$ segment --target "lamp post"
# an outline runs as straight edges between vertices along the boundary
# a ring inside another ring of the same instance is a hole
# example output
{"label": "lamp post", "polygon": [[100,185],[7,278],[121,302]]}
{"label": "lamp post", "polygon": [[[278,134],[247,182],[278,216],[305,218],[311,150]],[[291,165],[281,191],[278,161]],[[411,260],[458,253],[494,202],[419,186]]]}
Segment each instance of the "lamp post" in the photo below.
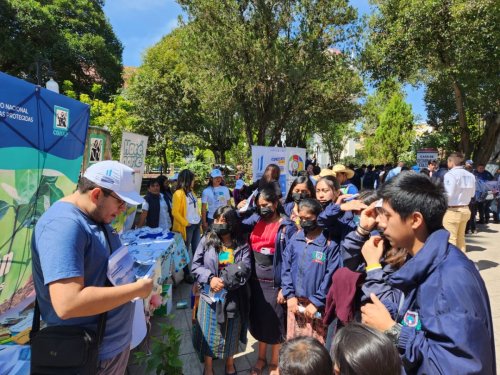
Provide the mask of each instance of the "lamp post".
{"label": "lamp post", "polygon": [[45,65],[49,78],[45,85],[47,89],[54,92],[59,93],[59,86],[57,82],[53,78],[54,73],[51,67],[51,62],[47,59],[37,59],[33,64],[35,68],[36,72],[36,77],[37,83],[40,87],[42,84],[42,69]]}

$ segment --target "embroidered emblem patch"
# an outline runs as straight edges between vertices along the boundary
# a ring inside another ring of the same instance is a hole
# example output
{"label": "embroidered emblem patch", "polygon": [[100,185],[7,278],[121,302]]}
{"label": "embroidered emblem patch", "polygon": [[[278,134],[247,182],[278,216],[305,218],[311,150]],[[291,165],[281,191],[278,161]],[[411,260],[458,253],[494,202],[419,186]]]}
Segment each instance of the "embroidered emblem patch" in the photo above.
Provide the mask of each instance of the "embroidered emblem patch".
{"label": "embroidered emblem patch", "polygon": [[312,254],[312,260],[313,262],[322,264],[325,262],[326,258],[326,256],[324,252],[318,251],[314,251]]}
{"label": "embroidered emblem patch", "polygon": [[416,329],[416,330],[420,330],[421,328],[421,321],[420,321],[418,312],[408,310],[405,314],[401,323],[404,326],[412,327]]}

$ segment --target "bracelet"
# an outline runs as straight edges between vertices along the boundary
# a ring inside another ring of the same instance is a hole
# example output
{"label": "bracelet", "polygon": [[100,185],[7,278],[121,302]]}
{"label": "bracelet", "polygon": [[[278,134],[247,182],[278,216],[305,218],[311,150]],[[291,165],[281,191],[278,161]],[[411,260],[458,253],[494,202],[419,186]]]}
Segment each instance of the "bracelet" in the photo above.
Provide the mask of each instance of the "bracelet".
{"label": "bracelet", "polygon": [[379,263],[373,263],[375,264],[370,264],[366,266],[365,270],[367,271],[365,272],[368,272],[372,270],[378,269],[382,269],[382,265]]}
{"label": "bracelet", "polygon": [[212,274],[212,275],[209,276],[208,280],[208,284],[210,284],[212,279],[216,276]]}
{"label": "bracelet", "polygon": [[358,225],[356,229],[357,233],[364,237],[366,237],[370,235],[371,231],[367,230],[360,225]]}

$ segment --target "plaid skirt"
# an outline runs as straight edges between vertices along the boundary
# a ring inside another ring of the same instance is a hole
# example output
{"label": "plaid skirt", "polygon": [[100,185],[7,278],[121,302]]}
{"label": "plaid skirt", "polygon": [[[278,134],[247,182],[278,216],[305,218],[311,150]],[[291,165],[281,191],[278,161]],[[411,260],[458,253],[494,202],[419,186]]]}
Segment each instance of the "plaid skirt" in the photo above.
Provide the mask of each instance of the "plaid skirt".
{"label": "plaid skirt", "polygon": [[193,345],[198,354],[201,361],[203,361],[205,356],[222,359],[232,356],[239,352],[239,344],[241,331],[244,325],[240,315],[232,319],[228,319],[222,324],[217,323],[215,304],[210,305],[202,298],[200,298],[196,316],[196,321],[193,322]]}
{"label": "plaid skirt", "polygon": [[[301,312],[291,313],[287,311],[287,340],[300,336],[309,336],[314,338],[321,342],[321,344],[325,345],[327,335],[328,331],[328,327],[324,324],[322,319],[312,318],[314,319],[308,318]],[[299,302],[302,306],[306,307],[309,302],[300,298],[299,297]]]}

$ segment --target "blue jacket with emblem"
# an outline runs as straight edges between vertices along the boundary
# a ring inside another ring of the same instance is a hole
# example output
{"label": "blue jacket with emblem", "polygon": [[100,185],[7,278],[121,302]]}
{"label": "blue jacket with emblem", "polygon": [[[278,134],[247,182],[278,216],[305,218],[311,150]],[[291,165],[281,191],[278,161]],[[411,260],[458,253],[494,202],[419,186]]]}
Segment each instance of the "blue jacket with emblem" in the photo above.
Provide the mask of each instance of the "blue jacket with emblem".
{"label": "blue jacket with emblem", "polygon": [[354,214],[350,211],[343,211],[340,209],[340,205],[332,202],[321,212],[317,219],[319,225],[326,229],[329,235],[329,238],[338,243],[342,243],[347,235],[356,229],[356,225],[354,221]]}
{"label": "blue jacket with emblem", "polygon": [[[495,350],[493,330],[489,300],[485,285],[473,262],[454,246],[448,243],[449,233],[443,229],[431,234],[420,251],[406,262],[400,269],[392,273],[380,270],[375,273],[369,272],[372,280],[371,288],[362,288],[366,294],[372,292],[378,295],[389,310],[395,320],[403,325],[398,344],[406,374],[496,374]],[[410,326],[409,320],[404,317],[417,316],[417,327]],[[390,288],[398,290],[392,294]],[[375,280],[377,274],[380,280]]]}
{"label": "blue jacket with emblem", "polygon": [[282,280],[282,288],[283,296],[287,298],[296,297],[301,297],[309,299],[317,308],[324,307],[328,290],[331,284],[332,276],[335,271],[342,266],[341,257],[338,244],[334,241],[329,242],[326,236],[322,233],[308,244],[305,237],[304,231],[300,229],[292,238],[286,248],[283,255]]}

